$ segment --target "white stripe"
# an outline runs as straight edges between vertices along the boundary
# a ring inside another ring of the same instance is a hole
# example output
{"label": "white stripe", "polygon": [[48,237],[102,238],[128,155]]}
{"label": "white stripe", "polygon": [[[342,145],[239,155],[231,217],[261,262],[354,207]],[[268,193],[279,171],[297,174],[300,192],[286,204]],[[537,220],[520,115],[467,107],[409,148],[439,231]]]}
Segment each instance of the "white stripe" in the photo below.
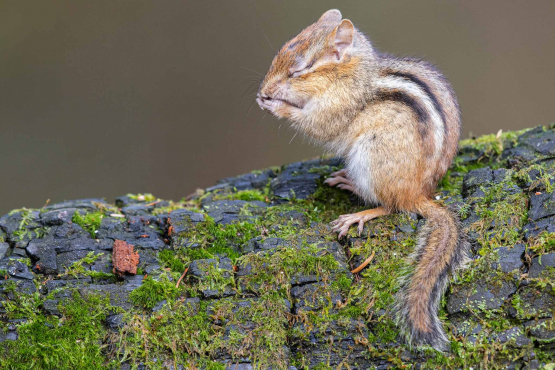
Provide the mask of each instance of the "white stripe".
{"label": "white stripe", "polygon": [[431,99],[418,85],[401,77],[396,77],[390,76],[376,80],[375,85],[376,88],[381,88],[393,90],[399,90],[407,93],[424,105],[426,110],[429,115],[433,125],[433,132],[435,148],[434,157],[437,158],[441,155],[443,146],[444,134],[444,124]]}

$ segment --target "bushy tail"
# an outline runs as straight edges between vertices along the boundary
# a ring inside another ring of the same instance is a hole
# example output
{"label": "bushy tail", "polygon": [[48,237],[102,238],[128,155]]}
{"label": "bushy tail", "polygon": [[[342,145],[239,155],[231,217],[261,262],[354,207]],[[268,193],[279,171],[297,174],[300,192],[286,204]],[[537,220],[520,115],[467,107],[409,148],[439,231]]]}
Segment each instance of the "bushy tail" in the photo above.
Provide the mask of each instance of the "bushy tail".
{"label": "bushy tail", "polygon": [[401,281],[401,287],[397,296],[396,311],[397,322],[403,333],[405,338],[409,345],[428,345],[440,351],[445,350],[448,342],[437,313],[440,300],[446,288],[448,280],[455,270],[463,267],[467,261],[467,255],[469,247],[457,216],[447,209],[439,206],[431,201],[427,200],[416,210],[428,220],[419,235],[416,250],[410,257],[411,267],[403,277]]}

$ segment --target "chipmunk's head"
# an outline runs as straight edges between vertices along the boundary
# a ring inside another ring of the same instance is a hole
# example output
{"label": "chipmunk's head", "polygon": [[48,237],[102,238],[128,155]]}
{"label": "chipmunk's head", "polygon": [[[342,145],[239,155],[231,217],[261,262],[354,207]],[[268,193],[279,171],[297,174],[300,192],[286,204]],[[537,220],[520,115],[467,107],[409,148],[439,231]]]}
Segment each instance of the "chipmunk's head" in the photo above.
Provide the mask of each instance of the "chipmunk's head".
{"label": "chipmunk's head", "polygon": [[276,56],[260,87],[257,97],[257,102],[261,108],[270,112],[280,118],[284,117],[299,122],[324,108],[328,109],[340,103],[341,97],[346,98],[343,92],[346,79],[352,79],[354,72],[360,59],[356,44],[367,42],[362,35],[357,40],[357,32],[350,20],[343,20],[340,11],[333,9],[323,14],[318,21],[305,29],[298,35],[284,45]]}

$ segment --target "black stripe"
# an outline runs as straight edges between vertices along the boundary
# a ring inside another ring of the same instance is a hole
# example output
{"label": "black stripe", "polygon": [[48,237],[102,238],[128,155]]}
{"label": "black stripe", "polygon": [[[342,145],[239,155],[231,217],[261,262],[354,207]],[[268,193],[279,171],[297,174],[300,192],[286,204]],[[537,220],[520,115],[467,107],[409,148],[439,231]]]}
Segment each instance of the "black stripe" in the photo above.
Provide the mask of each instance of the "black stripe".
{"label": "black stripe", "polygon": [[444,112],[442,106],[439,102],[435,94],[431,90],[428,84],[416,76],[412,74],[404,72],[397,71],[391,72],[388,74],[395,76],[403,78],[412,82],[417,85],[422,89],[432,102],[436,110],[440,116],[445,127],[446,120]]}
{"label": "black stripe", "polygon": [[419,121],[424,124],[418,126],[418,130],[422,138],[426,138],[430,132],[428,120],[428,113],[424,107],[415,99],[411,96],[403,91],[396,89],[379,89],[376,93],[376,99],[379,101],[392,101],[401,103],[407,106],[414,111]]}
{"label": "black stripe", "polygon": [[428,118],[428,113],[424,107],[415,99],[411,96],[403,91],[396,89],[379,89],[376,94],[377,100],[382,101],[393,101],[401,103],[407,106],[413,110],[417,116],[420,121],[426,121]]}
{"label": "black stripe", "polygon": [[289,45],[288,48],[290,50],[294,49],[301,41],[302,40],[298,40],[294,42]]}

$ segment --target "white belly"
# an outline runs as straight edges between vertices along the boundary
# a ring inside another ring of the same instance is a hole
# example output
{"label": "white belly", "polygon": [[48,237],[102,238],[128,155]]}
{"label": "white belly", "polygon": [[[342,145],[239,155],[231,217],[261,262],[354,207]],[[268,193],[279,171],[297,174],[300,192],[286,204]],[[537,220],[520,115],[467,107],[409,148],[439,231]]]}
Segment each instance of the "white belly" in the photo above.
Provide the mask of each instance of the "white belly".
{"label": "white belly", "polygon": [[364,136],[360,136],[356,142],[346,155],[346,168],[350,179],[354,185],[357,192],[367,203],[378,203],[376,197],[374,189],[374,175],[372,172],[372,166],[371,149],[372,141]]}

